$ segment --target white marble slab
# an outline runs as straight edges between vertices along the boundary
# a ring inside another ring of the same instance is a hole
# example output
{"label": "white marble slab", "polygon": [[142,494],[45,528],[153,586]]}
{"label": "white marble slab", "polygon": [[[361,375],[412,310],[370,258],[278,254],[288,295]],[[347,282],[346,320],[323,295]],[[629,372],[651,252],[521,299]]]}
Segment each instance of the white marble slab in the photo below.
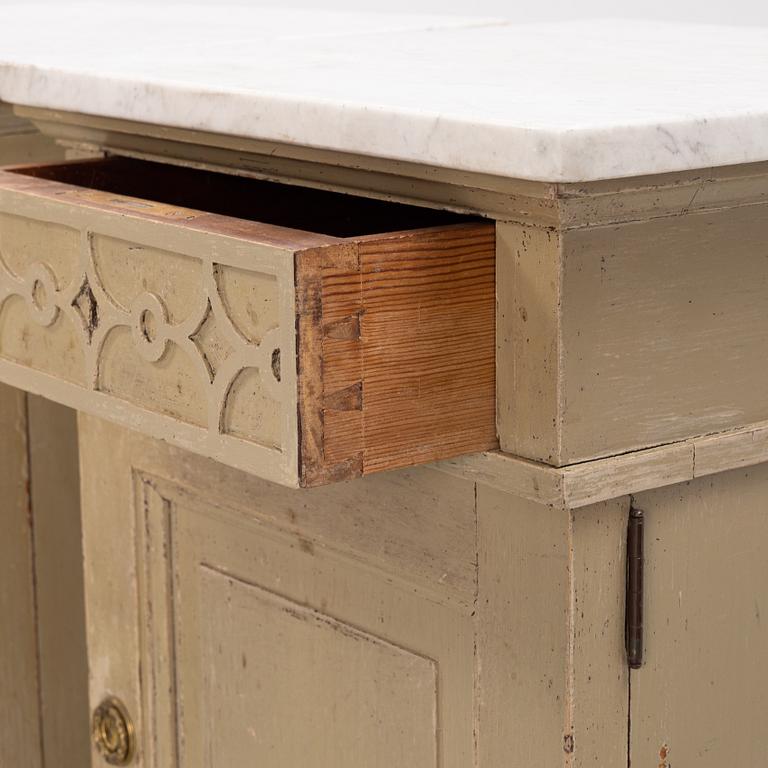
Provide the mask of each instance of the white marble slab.
{"label": "white marble slab", "polygon": [[0,12],[0,100],[17,103],[312,146],[504,176],[553,181],[583,181],[768,160],[768,29],[617,21],[519,25],[493,20],[269,10],[211,3],[210,7],[154,5],[117,7],[61,3],[57,5],[3,5]]}

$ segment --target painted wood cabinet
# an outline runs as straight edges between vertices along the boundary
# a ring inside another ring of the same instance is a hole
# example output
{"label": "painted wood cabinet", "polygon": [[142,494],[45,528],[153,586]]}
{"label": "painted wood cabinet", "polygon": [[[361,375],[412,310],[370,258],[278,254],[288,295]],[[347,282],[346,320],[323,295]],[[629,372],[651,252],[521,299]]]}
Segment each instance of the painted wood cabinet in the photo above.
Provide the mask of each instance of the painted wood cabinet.
{"label": "painted wood cabinet", "polygon": [[[144,768],[207,768],[242,765],[436,768],[688,766],[762,763],[761,718],[768,686],[768,575],[762,554],[768,476],[768,401],[763,395],[762,354],[768,337],[765,220],[768,168],[763,165],[571,185],[495,178],[298,148],[74,114],[19,109],[41,128],[89,158],[0,171],[0,436],[3,539],[0,645],[0,764],[79,768],[124,762]],[[628,519],[644,513],[643,605],[644,658],[630,671],[626,651]]]}

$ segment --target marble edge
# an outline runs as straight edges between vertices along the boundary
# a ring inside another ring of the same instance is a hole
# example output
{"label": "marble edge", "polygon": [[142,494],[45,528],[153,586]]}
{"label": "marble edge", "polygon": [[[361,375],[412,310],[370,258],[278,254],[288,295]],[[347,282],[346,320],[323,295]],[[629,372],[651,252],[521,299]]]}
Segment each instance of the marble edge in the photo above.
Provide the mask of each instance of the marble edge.
{"label": "marble edge", "polygon": [[[137,83],[132,79],[0,62],[0,101],[32,107],[61,110],[207,132],[435,166],[453,170],[552,183],[588,182],[768,160],[768,113],[694,119],[675,122],[568,129],[527,128],[505,123],[476,123],[463,118],[310,99],[287,98],[278,94],[198,89],[184,84],[164,81]],[[71,92],[88,94],[83,99],[66,95]],[[172,102],[174,118],[169,120],[168,101]]]}

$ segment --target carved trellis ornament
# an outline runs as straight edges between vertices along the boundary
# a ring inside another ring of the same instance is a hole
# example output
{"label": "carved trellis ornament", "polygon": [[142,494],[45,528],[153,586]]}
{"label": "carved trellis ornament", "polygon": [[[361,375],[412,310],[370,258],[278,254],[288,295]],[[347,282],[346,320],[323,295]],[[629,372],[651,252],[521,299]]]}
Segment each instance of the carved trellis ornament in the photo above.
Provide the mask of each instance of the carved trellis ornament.
{"label": "carved trellis ornament", "polygon": [[[295,358],[292,254],[257,243],[177,224],[181,209],[146,203],[151,219],[130,217],[119,211],[90,210],[30,196],[16,196],[3,190],[0,196],[0,357],[5,379],[78,408],[101,414],[245,468],[258,463],[262,473],[282,482],[296,482],[296,372],[285,362]],[[114,207],[130,205],[131,199],[113,198]]]}

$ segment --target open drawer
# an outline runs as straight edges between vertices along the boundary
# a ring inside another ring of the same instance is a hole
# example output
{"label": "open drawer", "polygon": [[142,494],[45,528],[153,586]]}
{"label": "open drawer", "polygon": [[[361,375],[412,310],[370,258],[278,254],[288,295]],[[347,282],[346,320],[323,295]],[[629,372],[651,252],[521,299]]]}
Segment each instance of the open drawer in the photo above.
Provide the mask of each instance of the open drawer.
{"label": "open drawer", "polygon": [[148,162],[114,158],[0,171],[0,380],[287,485],[310,486],[496,447],[494,225],[432,210]]}

